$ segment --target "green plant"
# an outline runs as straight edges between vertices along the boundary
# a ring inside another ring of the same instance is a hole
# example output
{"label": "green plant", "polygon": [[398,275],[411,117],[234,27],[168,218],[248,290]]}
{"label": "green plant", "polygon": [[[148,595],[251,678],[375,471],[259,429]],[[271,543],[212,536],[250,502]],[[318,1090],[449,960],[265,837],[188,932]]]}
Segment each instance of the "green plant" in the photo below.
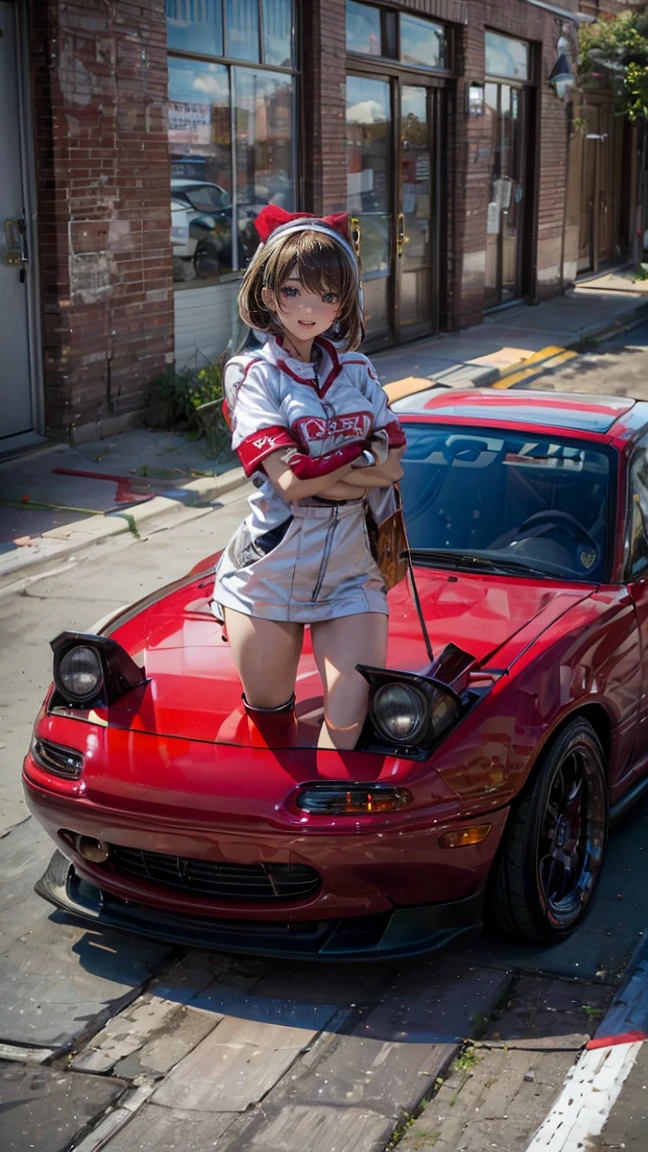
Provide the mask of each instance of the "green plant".
{"label": "green plant", "polygon": [[470,1072],[479,1061],[476,1048],[470,1042],[455,1061],[455,1068],[463,1072]]}
{"label": "green plant", "polygon": [[198,368],[179,371],[171,370],[151,381],[149,397],[149,423],[155,426],[179,428],[191,436],[206,437],[208,455],[218,457],[228,453],[230,436],[223,412],[222,365],[217,362]]}
{"label": "green plant", "polygon": [[632,256],[635,268],[639,274],[643,251],[643,217],[646,201],[646,171],[648,156],[648,5],[642,3],[636,5],[634,10],[626,10],[611,18],[599,20],[591,26],[581,29],[579,39],[581,53],[580,70],[585,83],[606,77],[614,91],[618,110],[636,124],[636,187],[635,192],[637,225],[633,230]]}
{"label": "green plant", "polygon": [[581,73],[584,79],[594,78],[603,71],[612,78],[616,91],[619,110],[627,114],[632,121],[648,116],[648,11],[624,11],[610,19],[603,19],[592,25],[581,29],[579,39],[581,55]]}
{"label": "green plant", "polygon": [[648,280],[648,264],[644,263],[641,263],[635,272],[635,277],[634,277],[636,281],[644,281]]}

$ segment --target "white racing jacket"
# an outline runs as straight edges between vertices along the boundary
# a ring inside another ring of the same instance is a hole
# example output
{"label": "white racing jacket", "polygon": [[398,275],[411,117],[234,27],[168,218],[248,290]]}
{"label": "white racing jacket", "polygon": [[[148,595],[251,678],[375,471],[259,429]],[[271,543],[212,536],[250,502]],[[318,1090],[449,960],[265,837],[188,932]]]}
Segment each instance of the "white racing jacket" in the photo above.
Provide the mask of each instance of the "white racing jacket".
{"label": "white racing jacket", "polygon": [[[266,457],[283,448],[286,462],[300,477],[324,475],[357,458],[372,435],[382,431],[391,449],[405,444],[405,437],[399,422],[389,408],[388,399],[369,360],[359,352],[340,353],[333,343],[321,337],[315,341],[313,362],[305,363],[287,355],[279,339],[270,336],[260,349],[237,356],[228,362],[224,376],[226,411],[233,431],[232,444],[257,490],[250,498],[251,514],[246,523],[252,539],[281,525],[291,514],[291,508],[277,492],[261,466]],[[379,501],[379,490],[370,490],[370,494]]]}

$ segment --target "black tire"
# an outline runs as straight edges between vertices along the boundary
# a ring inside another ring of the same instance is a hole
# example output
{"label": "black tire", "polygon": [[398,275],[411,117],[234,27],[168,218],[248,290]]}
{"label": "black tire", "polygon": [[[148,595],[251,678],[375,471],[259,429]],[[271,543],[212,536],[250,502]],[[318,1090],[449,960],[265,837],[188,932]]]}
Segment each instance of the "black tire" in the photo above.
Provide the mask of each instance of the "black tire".
{"label": "black tire", "polygon": [[485,913],[487,920],[510,935],[533,941],[555,942],[569,935],[588,913],[600,875],[606,850],[609,812],[609,794],[604,754],[597,736],[587,720],[580,718],[569,722],[544,753],[529,784],[512,810],[499,853],[489,880]]}

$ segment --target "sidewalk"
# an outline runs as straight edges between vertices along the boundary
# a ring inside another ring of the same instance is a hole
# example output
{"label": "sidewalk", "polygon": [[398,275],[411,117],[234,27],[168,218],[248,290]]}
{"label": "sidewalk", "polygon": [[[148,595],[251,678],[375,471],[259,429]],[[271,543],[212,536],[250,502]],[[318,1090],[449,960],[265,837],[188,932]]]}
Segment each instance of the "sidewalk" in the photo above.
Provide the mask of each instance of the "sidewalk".
{"label": "sidewalk", "polygon": [[[234,467],[217,475],[215,462],[206,456],[205,441],[190,441],[180,434],[139,429],[76,447],[54,444],[17,458],[0,461],[0,587],[23,577],[30,569],[68,555],[108,537],[129,531],[136,535],[162,518],[166,523],[198,515],[228,491],[246,482],[242,469]],[[480,386],[508,387],[571,358],[589,342],[623,330],[648,314],[648,284],[635,284],[624,269],[586,280],[565,296],[534,306],[518,305],[490,314],[482,324],[464,331],[416,342],[371,357],[392,400],[435,384],[453,388]]]}
{"label": "sidewalk", "polygon": [[566,1077],[564,1087],[547,1116],[537,1130],[526,1152],[578,1152],[582,1150],[626,1149],[630,1152],[643,1152],[647,1145],[646,1128],[648,1105],[646,1098],[646,1075],[648,1069],[648,946],[643,940],[628,964],[625,978],[597,1032]]}

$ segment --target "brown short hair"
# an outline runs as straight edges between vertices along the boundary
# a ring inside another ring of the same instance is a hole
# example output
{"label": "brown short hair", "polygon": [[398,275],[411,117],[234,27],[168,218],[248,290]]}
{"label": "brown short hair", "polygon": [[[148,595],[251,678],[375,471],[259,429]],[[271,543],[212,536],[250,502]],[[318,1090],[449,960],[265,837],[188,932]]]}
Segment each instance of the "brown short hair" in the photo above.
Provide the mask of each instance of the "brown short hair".
{"label": "brown short hair", "polygon": [[334,237],[318,231],[305,230],[287,234],[281,242],[271,240],[256,253],[246,271],[238,297],[238,307],[242,320],[251,328],[276,335],[282,332],[281,324],[263,301],[262,291],[265,286],[277,297],[295,265],[301,281],[310,292],[318,293],[333,292],[340,298],[340,308],[336,322],[336,332],[331,334],[333,338],[344,340],[346,350],[357,349],[365,336],[359,289],[359,271],[351,263],[354,258]]}

